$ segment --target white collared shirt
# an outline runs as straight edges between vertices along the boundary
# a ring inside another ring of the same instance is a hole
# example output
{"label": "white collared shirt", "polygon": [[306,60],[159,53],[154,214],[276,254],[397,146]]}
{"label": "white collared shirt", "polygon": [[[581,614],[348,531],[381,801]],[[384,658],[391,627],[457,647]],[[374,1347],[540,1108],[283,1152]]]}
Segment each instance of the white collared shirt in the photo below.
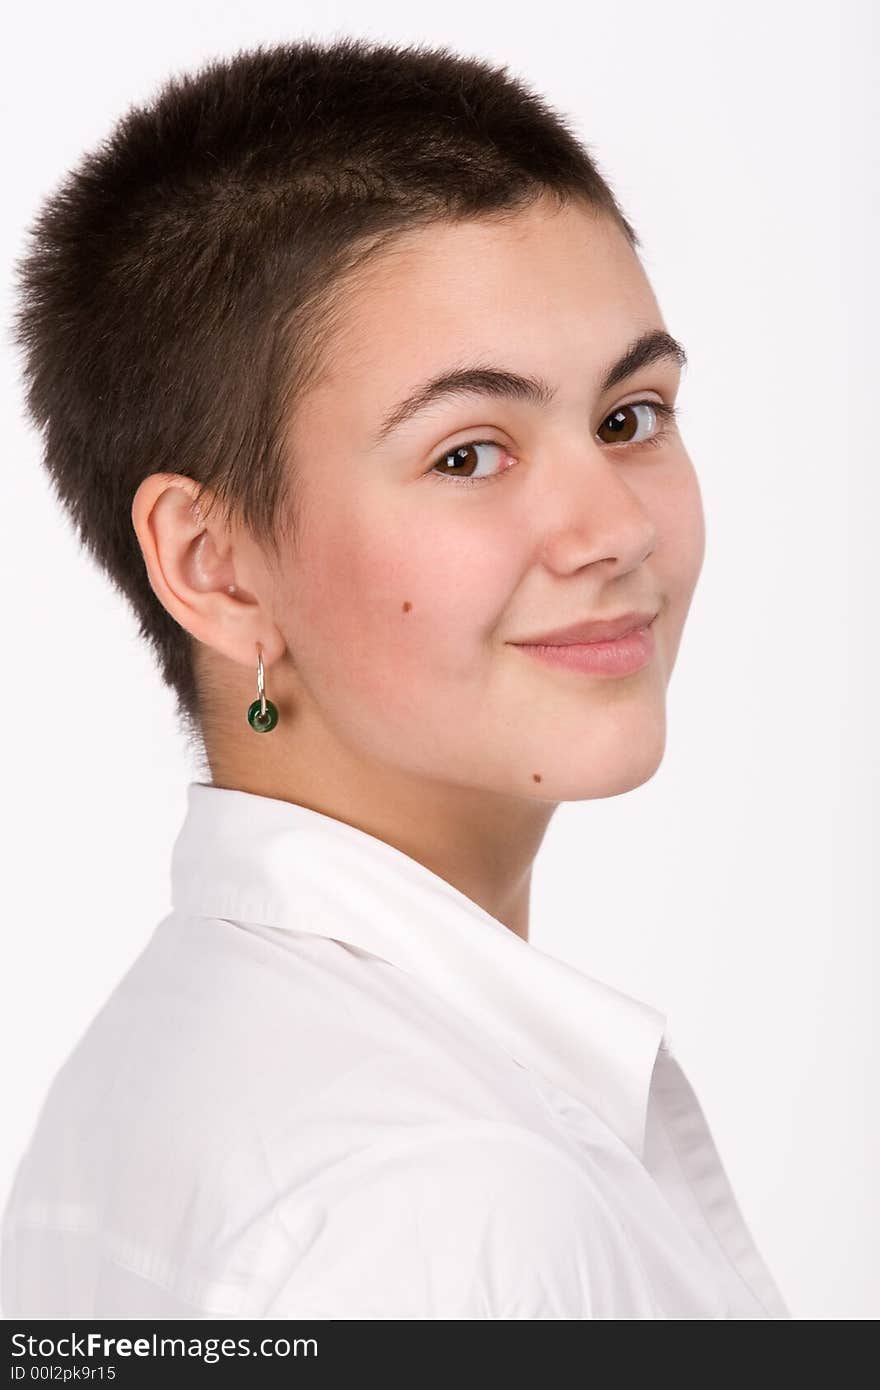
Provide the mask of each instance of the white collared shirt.
{"label": "white collared shirt", "polygon": [[153,1317],[381,1319],[790,1318],[789,1313],[746,1228],[696,1098],[669,1047],[663,1015],[534,947],[419,862],[364,831],[297,804],[192,781],[171,864],[171,908],[69,1056],[50,1086],[3,1214],[1,1303],[6,1318]]}

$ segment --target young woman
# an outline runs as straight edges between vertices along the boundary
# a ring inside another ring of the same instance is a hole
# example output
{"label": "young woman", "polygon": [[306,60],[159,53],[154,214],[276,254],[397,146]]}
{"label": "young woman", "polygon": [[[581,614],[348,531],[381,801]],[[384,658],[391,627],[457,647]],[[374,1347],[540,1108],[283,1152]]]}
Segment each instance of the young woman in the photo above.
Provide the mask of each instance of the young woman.
{"label": "young woman", "polygon": [[617,796],[652,777],[664,753],[666,692],[704,552],[698,482],[674,418],[684,351],[667,329],[636,251],[639,241],[585,149],[543,101],[501,69],[448,52],[346,40],[255,49],[169,83],[148,107],[132,109],[43,209],[23,264],[19,319],[32,417],[45,431],[45,463],[86,544],[131,603],[211,773],[192,784],[172,860],[172,907],[53,1082],[4,1214],[3,1283],[6,1316],[425,1318],[788,1318],[788,1311],[744,1224],[696,1099],[666,1041],[663,1016],[529,943],[530,869],[559,802]]}

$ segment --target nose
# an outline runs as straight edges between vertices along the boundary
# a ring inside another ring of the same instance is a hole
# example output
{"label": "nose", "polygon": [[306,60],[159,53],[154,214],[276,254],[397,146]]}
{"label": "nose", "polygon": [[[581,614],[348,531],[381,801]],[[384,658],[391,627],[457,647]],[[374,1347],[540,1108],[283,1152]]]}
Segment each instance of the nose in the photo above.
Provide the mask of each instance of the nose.
{"label": "nose", "polygon": [[655,524],[644,503],[627,482],[619,462],[598,444],[581,444],[561,451],[552,468],[553,480],[545,492],[537,521],[541,528],[541,560],[550,570],[562,574],[602,561],[622,571],[635,568],[653,553],[657,538]]}

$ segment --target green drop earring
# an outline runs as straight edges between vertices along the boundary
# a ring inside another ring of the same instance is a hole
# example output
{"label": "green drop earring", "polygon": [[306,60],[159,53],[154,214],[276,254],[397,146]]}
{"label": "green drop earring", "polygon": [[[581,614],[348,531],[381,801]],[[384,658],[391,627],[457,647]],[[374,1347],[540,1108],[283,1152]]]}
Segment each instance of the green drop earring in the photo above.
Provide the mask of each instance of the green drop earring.
{"label": "green drop earring", "polygon": [[264,684],[264,674],[261,644],[257,643],[258,659],[257,681],[258,697],[248,708],[247,717],[249,725],[257,732],[268,732],[278,724],[278,710],[274,703],[266,698]]}

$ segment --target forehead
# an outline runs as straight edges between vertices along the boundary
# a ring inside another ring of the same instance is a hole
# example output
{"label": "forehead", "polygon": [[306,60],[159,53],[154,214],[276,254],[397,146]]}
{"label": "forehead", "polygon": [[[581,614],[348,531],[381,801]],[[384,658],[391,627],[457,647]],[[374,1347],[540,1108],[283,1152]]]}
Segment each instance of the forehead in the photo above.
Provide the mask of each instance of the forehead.
{"label": "forehead", "polygon": [[662,321],[659,308],[639,259],[611,218],[575,203],[562,207],[543,201],[515,215],[440,223],[402,234],[372,262],[362,266],[356,281],[344,291],[333,337],[326,349],[323,374],[309,397],[307,415],[343,408],[347,426],[365,431],[410,386],[464,358],[483,358],[559,380],[561,368],[576,362],[581,382],[644,329]]}

